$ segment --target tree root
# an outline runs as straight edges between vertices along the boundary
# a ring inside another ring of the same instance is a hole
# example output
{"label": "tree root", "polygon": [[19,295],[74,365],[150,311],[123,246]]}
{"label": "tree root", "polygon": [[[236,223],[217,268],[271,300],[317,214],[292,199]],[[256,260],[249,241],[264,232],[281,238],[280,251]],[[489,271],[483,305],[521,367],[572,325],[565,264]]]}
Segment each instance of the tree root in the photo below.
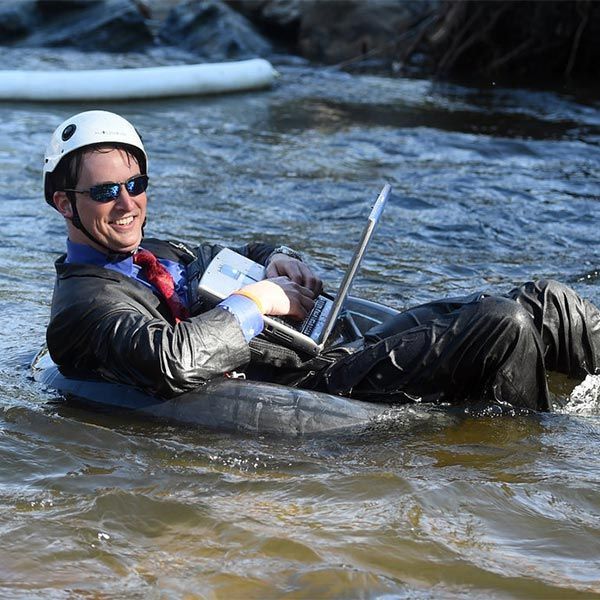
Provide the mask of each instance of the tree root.
{"label": "tree root", "polygon": [[598,79],[600,72],[600,45],[596,42],[600,34],[600,3],[589,0],[562,1],[554,0],[535,2],[530,0],[493,2],[482,0],[455,0],[441,4],[437,12],[437,19],[428,23],[427,28],[420,31],[417,40],[408,47],[403,56],[407,61],[417,52],[422,52],[431,57],[434,64],[433,73],[438,76],[465,75],[523,77],[536,76],[570,78],[574,76]]}

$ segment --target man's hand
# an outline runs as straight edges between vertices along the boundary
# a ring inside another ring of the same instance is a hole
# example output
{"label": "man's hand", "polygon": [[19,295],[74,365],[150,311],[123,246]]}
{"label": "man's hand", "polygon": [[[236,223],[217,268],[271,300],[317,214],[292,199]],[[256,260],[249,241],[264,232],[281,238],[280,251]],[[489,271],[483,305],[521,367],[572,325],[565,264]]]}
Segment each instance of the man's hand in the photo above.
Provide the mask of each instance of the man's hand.
{"label": "man's hand", "polygon": [[275,278],[281,276],[286,276],[292,281],[312,291],[314,297],[318,296],[322,291],[322,282],[305,263],[287,255],[283,254],[275,254],[270,260],[265,273],[267,278]]}
{"label": "man's hand", "polygon": [[279,276],[244,286],[240,291],[246,292],[248,297],[256,300],[263,314],[278,316],[287,316],[299,320],[303,320],[314,305],[314,294],[312,290],[297,283],[284,276]]}

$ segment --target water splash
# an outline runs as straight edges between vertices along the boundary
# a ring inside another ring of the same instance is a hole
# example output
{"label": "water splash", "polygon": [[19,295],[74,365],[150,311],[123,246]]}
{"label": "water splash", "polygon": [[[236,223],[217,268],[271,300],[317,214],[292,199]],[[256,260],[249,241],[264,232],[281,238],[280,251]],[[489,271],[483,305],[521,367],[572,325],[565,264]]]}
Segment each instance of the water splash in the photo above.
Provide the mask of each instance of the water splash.
{"label": "water splash", "polygon": [[567,403],[557,412],[586,416],[600,416],[600,375],[588,375],[583,382],[576,386],[570,395]]}

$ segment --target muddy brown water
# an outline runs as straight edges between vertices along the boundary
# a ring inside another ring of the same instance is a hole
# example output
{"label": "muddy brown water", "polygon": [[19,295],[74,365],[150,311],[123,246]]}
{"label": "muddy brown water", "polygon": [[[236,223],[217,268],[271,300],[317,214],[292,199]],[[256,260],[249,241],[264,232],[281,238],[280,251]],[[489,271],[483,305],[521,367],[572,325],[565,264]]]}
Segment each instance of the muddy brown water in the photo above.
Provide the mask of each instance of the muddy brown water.
{"label": "muddy brown water", "polygon": [[[278,439],[210,431],[95,412],[66,404],[54,392],[39,387],[29,379],[28,362],[43,342],[53,282],[53,261],[64,246],[63,223],[42,201],[40,169],[43,149],[53,128],[71,113],[99,105],[12,103],[0,105],[0,347],[0,595],[4,598],[600,598],[600,405],[593,393],[575,408],[570,401],[561,413],[523,417],[479,418],[415,415],[362,434],[298,439]],[[485,289],[503,291],[532,277],[553,277],[569,283],[594,302],[600,302],[598,235],[600,114],[597,96],[584,93],[472,88],[346,73],[287,64],[273,90],[216,97],[101,104],[130,118],[143,134],[150,155],[149,234],[198,241],[282,240],[303,252],[327,282],[337,285],[361,228],[365,209],[385,180],[395,191],[353,291],[400,308],[446,295]],[[71,68],[177,62],[182,57],[160,54],[112,55],[40,50],[3,53],[5,68]],[[557,378],[552,384],[566,397],[574,383]]]}

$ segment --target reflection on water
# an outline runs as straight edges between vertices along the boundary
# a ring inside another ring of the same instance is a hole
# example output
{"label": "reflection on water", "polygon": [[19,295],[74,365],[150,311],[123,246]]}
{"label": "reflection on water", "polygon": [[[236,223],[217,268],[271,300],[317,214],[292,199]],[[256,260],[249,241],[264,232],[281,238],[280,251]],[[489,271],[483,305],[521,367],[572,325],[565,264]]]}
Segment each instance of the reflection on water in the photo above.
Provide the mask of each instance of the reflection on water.
{"label": "reflection on water", "polygon": [[[43,148],[53,128],[82,105],[3,104],[0,108],[0,278],[2,363],[0,367],[0,594],[4,597],[173,597],[282,598],[587,597],[600,594],[598,568],[600,453],[597,386],[559,413],[534,417],[469,418],[411,409],[361,435],[291,440],[224,434],[90,411],[66,404],[28,380],[27,362],[43,341],[53,280],[51,263],[64,245],[63,224],[42,202],[39,173]],[[466,88],[283,66],[280,82],[273,91],[230,96],[101,105],[130,117],[142,132],[150,153],[151,178],[149,233],[198,241],[282,240],[304,252],[332,286],[337,284],[362,226],[363,212],[386,180],[395,191],[354,292],[400,307],[474,289],[503,291],[530,277],[554,277],[568,282],[593,301],[600,302],[596,218],[600,128],[598,103],[550,93],[502,90],[481,92]],[[28,51],[4,56],[7,67],[134,66],[177,60],[169,55],[83,55],[73,52]],[[553,377],[553,390],[566,397],[575,383]]]}

